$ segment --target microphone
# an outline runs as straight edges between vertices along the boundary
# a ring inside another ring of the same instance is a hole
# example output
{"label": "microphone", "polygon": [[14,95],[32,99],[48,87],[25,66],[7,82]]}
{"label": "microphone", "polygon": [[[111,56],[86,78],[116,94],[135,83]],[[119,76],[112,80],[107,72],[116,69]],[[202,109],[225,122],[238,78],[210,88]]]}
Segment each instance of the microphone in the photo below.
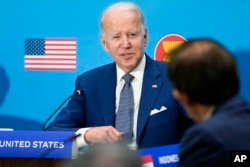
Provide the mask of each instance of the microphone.
{"label": "microphone", "polygon": [[68,100],[69,99],[74,96],[76,95],[80,95],[82,91],[82,90],[79,89],[77,90],[71,95],[66,98],[54,111],[46,120],[43,124],[42,129],[43,130],[45,130],[46,126],[48,122],[57,112]]}

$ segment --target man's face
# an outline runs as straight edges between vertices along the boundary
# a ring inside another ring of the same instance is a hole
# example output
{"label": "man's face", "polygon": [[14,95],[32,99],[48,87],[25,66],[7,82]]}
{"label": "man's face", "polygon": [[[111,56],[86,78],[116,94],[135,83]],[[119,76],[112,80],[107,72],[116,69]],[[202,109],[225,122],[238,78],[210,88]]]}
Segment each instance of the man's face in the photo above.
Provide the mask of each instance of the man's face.
{"label": "man's face", "polygon": [[131,71],[138,65],[141,60],[144,53],[144,47],[147,42],[147,32],[143,29],[139,19],[138,19],[136,11],[125,11],[123,12],[110,12],[105,15],[104,24],[104,33],[101,37],[101,41],[103,46],[106,51],[110,53],[117,65],[126,73]]}

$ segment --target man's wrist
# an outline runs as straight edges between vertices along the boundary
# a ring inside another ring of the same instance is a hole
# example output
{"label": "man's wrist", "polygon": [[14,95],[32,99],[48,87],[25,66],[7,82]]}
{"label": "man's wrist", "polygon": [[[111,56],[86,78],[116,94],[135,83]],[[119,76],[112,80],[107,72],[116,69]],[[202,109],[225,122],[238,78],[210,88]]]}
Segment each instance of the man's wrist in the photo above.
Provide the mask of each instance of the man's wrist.
{"label": "man's wrist", "polygon": [[86,146],[90,145],[89,144],[85,139],[85,134],[89,128],[82,128],[76,131],[76,135],[79,134],[81,134],[81,136],[76,139],[77,147],[80,148]]}

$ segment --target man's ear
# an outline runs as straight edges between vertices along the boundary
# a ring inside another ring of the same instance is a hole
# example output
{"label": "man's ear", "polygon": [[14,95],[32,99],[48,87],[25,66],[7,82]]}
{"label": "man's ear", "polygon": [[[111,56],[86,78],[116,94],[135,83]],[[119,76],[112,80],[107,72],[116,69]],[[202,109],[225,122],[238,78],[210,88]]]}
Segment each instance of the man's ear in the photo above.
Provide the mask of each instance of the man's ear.
{"label": "man's ear", "polygon": [[192,104],[192,102],[185,93],[183,93],[178,90],[174,88],[173,91],[173,96],[181,103],[185,106],[188,106]]}
{"label": "man's ear", "polygon": [[100,36],[100,40],[103,47],[105,51],[109,52],[109,51],[106,40],[103,34],[101,35]]}
{"label": "man's ear", "polygon": [[147,29],[145,29],[144,38],[144,47],[147,45],[148,39]]}

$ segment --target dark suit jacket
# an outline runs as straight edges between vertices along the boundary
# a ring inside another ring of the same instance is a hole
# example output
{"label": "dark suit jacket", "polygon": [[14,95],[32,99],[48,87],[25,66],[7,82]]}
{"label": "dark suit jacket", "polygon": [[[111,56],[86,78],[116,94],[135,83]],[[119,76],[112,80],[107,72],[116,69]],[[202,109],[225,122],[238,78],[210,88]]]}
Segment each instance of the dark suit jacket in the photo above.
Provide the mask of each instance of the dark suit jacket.
{"label": "dark suit jacket", "polygon": [[250,150],[250,109],[244,101],[239,97],[235,97],[220,106],[216,108],[211,118],[206,121],[196,125],[189,129],[184,136],[181,142],[180,147],[180,156],[179,167],[229,167],[229,150]]}
{"label": "dark suit jacket", "polygon": [[[179,143],[181,137],[185,130],[191,125],[191,121],[186,117],[185,113],[181,107],[173,97],[172,94],[172,89],[169,81],[167,78],[166,63],[153,61],[150,57],[146,56],[146,63],[143,81],[141,97],[139,107],[137,127],[137,134],[136,138],[139,148],[156,146]],[[115,126],[115,103],[116,81],[116,67],[115,63],[111,63],[84,73],[77,77],[75,84],[75,90],[80,89],[84,92],[79,96],[75,96],[70,100],[68,104],[58,115],[54,122],[48,126],[47,130],[76,130],[80,128],[111,125]],[[160,110],[161,106],[165,106],[167,110],[150,116],[151,110],[156,109]]]}

